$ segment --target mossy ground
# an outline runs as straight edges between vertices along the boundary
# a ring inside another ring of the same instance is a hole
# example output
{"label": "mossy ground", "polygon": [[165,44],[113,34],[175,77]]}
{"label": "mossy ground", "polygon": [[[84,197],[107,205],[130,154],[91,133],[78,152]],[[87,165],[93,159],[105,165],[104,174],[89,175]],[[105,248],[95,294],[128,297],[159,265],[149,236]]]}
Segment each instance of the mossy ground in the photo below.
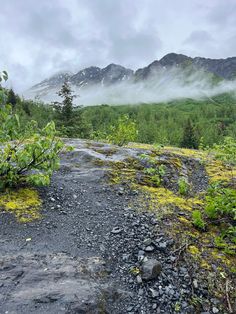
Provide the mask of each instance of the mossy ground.
{"label": "mossy ground", "polygon": [[[216,247],[214,240],[221,232],[223,226],[219,225],[209,224],[205,232],[196,229],[192,223],[192,211],[195,209],[204,210],[204,197],[209,184],[219,181],[229,184],[235,180],[236,174],[236,169],[228,167],[208,153],[203,151],[166,147],[157,151],[152,145],[134,144],[127,146],[144,151],[152,158],[157,157],[157,163],[162,159],[167,169],[166,176],[160,186],[154,186],[151,176],[147,176],[143,171],[145,167],[140,160],[128,158],[125,162],[113,164],[110,176],[111,182],[117,184],[128,184],[130,188],[139,192],[136,201],[130,206],[134,206],[140,210],[149,210],[156,213],[157,217],[162,221],[162,230],[175,239],[176,239],[179,247],[186,243],[184,255],[194,265],[197,272],[201,273],[202,277],[208,281],[208,287],[214,295],[224,297],[225,295],[225,281],[228,279],[233,282],[236,271],[236,255],[231,255]],[[202,176],[204,181],[198,180],[193,181],[192,186],[187,196],[180,195],[176,187],[176,182],[179,177],[184,175],[188,179],[195,174],[195,178]],[[205,181],[205,187],[200,183]],[[193,160],[198,163],[190,164]]]}
{"label": "mossy ground", "polygon": [[41,217],[40,213],[41,201],[38,193],[35,189],[29,188],[21,188],[17,190],[9,190],[4,193],[0,194],[0,210],[11,213],[14,215],[19,222],[24,223],[30,222]]}

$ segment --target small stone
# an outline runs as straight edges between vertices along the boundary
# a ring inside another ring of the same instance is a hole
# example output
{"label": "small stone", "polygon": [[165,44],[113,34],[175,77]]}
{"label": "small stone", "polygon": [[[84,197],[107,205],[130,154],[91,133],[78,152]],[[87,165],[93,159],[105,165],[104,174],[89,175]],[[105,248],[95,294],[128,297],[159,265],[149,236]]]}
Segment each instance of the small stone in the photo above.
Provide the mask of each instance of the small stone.
{"label": "small stone", "polygon": [[130,306],[127,308],[127,312],[131,312],[133,310],[133,306]]}
{"label": "small stone", "polygon": [[147,280],[151,280],[157,278],[161,272],[162,268],[161,263],[154,259],[149,259],[143,263],[142,270],[142,279]]}
{"label": "small stone", "polygon": [[177,257],[171,256],[169,257],[171,262],[175,262],[176,258]]}
{"label": "small stone", "polygon": [[142,250],[139,250],[138,252],[138,256],[142,256],[146,253]]}
{"label": "small stone", "polygon": [[114,227],[111,232],[111,233],[116,234],[118,234],[122,232],[122,229],[118,227]]}
{"label": "small stone", "polygon": [[214,314],[217,313],[219,313],[219,309],[215,307],[213,307],[212,310]]}
{"label": "small stone", "polygon": [[123,188],[119,188],[118,193],[118,195],[123,195],[124,193],[124,189]]}
{"label": "small stone", "polygon": [[149,289],[150,291],[153,299],[154,298],[155,298],[159,296],[159,292],[156,290],[151,288]]}
{"label": "small stone", "polygon": [[165,251],[167,247],[167,243],[165,242],[160,242],[159,244],[158,242],[157,248],[158,250],[164,252]]}
{"label": "small stone", "polygon": [[145,246],[149,246],[152,242],[153,241],[149,238],[148,238],[144,240],[143,243]]}
{"label": "small stone", "polygon": [[50,200],[50,201],[55,202],[56,201],[55,198],[51,197]]}
{"label": "small stone", "polygon": [[144,290],[143,289],[139,289],[138,294],[140,296],[142,296],[144,294]]}
{"label": "small stone", "polygon": [[145,249],[146,252],[153,252],[154,250],[154,246],[147,246]]}
{"label": "small stone", "polygon": [[140,275],[139,274],[136,278],[138,284],[141,284],[142,283],[142,279]]}
{"label": "small stone", "polygon": [[193,285],[195,289],[196,288],[197,290],[198,286],[198,282],[195,278],[193,281]]}

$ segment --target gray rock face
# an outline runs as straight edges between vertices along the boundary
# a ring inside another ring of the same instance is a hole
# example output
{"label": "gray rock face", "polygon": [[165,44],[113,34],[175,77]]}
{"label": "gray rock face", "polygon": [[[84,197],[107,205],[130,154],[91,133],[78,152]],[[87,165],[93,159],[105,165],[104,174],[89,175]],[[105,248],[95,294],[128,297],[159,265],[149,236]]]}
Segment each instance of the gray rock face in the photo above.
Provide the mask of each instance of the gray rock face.
{"label": "gray rock face", "polygon": [[162,268],[161,264],[156,260],[154,259],[149,259],[143,263],[142,270],[142,279],[145,280],[151,280],[156,278],[160,275]]}
{"label": "gray rock face", "polygon": [[100,282],[105,278],[105,270],[103,260],[97,257],[85,258],[73,258],[64,253],[59,254],[39,255],[24,254],[13,257],[1,257],[0,263],[1,267],[0,272],[0,280],[8,292],[5,294],[0,294],[0,302],[5,304],[1,311],[9,311],[9,313],[37,313],[45,308],[51,313],[101,313],[100,310],[106,308],[106,300],[113,297],[117,298],[119,292],[112,287]]}

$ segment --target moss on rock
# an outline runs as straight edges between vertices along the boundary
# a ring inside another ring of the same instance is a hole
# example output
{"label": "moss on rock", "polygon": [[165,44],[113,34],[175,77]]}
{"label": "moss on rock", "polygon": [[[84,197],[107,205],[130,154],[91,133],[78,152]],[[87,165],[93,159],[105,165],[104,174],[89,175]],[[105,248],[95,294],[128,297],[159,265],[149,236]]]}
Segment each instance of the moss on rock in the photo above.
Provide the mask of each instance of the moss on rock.
{"label": "moss on rock", "polygon": [[15,191],[9,190],[3,194],[0,195],[0,209],[7,212],[14,214],[19,222],[24,223],[30,222],[41,217],[40,213],[41,201],[38,193],[35,189],[27,188],[21,188]]}

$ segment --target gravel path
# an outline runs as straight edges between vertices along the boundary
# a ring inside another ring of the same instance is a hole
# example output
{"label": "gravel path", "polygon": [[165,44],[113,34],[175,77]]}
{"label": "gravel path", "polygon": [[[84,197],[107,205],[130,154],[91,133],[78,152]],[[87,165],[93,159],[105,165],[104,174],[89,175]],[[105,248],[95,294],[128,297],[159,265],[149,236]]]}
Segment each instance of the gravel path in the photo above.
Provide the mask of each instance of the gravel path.
{"label": "gravel path", "polygon": [[[82,141],[70,142],[76,147],[75,151],[62,156],[62,167],[53,177],[50,188],[39,190],[43,200],[42,219],[28,224],[20,224],[9,214],[0,214],[0,313],[51,313],[109,313],[113,314],[136,313],[205,313],[220,313],[218,301],[209,297],[207,287],[199,286],[192,269],[186,262],[177,263],[179,252],[174,249],[175,239],[166,238],[161,225],[151,213],[138,213],[136,209],[130,205],[138,193],[122,186],[109,185],[106,178],[106,169],[95,165],[94,160],[102,155],[90,148]],[[130,152],[124,149],[113,158],[122,158]],[[200,306],[195,298],[203,299]]]}

